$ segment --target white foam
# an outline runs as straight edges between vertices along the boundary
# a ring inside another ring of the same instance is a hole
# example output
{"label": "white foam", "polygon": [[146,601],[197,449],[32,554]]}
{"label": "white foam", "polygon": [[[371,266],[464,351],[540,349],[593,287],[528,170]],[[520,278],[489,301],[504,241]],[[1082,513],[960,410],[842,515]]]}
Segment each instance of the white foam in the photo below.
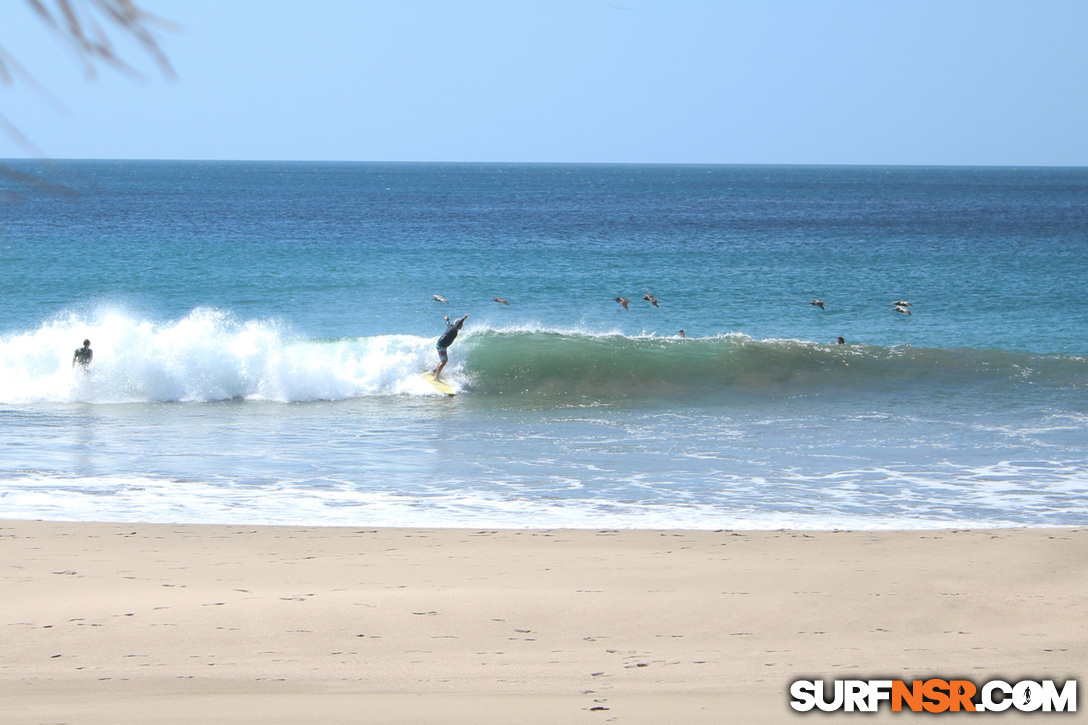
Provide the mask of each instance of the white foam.
{"label": "white foam", "polygon": [[809,513],[761,510],[755,507],[727,507],[706,503],[646,504],[591,497],[568,500],[512,497],[484,491],[432,492],[417,494],[360,489],[331,482],[318,488],[303,483],[277,482],[243,485],[229,481],[200,481],[138,476],[115,476],[59,478],[33,474],[0,481],[4,518],[76,521],[137,521],[151,523],[195,523],[464,528],[688,529],[807,530],[908,530],[1056,525],[1051,521],[1027,523],[999,517],[971,518],[960,516],[896,515],[841,511]]}
{"label": "white foam", "polygon": [[563,336],[605,339],[618,338],[633,340],[727,340],[740,343],[753,342],[785,342],[817,345],[817,343],[800,340],[780,340],[772,339],[758,340],[743,332],[728,332],[699,337],[680,338],[675,332],[661,334],[654,330],[643,329],[634,335],[617,327],[595,327],[587,325],[567,326],[559,326],[536,321],[524,321],[516,323],[496,324],[488,320],[482,320],[466,326],[459,339],[469,338],[483,333],[504,334],[550,334]]}
{"label": "white foam", "polygon": [[[237,398],[280,401],[336,400],[375,394],[435,394],[418,373],[436,364],[432,339],[408,335],[392,335],[324,341],[301,339],[276,320],[238,320],[226,313],[212,309],[197,309],[180,320],[158,323],[118,311],[103,311],[91,319],[75,316],[51,321],[34,331],[0,338],[0,403],[83,402],[213,401]],[[71,365],[72,354],[85,337],[91,340],[95,358],[87,371]],[[458,366],[451,366],[450,376],[455,378]]]}
{"label": "white foam", "polygon": [[586,326],[562,327],[533,321],[496,325],[485,320],[466,326],[461,335],[468,337],[486,332],[498,334],[551,334],[575,337],[631,337],[617,328],[601,329],[596,329]]}

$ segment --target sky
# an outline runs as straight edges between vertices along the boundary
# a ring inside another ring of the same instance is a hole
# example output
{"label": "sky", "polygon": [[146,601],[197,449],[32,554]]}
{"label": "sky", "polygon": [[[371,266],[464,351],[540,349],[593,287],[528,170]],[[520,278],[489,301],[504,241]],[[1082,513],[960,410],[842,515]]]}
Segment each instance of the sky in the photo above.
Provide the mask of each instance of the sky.
{"label": "sky", "polygon": [[0,130],[0,158],[69,158],[634,163],[1088,166],[1088,3],[1083,0],[388,0],[136,0],[141,7],[176,24],[155,34],[177,74],[171,80],[145,52],[105,24],[124,58],[140,71],[139,79],[102,66],[91,80],[77,56],[36,18],[25,0],[0,0],[0,45],[34,77],[0,88],[0,114],[34,144],[30,149]]}

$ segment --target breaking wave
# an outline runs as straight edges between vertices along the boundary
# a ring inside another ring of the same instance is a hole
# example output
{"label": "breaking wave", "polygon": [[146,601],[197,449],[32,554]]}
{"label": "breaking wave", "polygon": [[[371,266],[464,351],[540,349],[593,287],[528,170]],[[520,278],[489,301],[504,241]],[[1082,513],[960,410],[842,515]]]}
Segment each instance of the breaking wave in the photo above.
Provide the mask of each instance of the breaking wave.
{"label": "breaking wave", "polygon": [[[457,342],[447,376],[461,391],[480,396],[576,397],[595,401],[619,398],[713,400],[755,396],[786,397],[818,393],[961,390],[980,386],[1007,391],[1022,386],[1063,387],[1088,385],[1088,358],[966,348],[944,349],[823,344],[794,340],[758,340],[738,334],[701,338],[658,337],[540,329],[468,329]],[[304,338],[275,320],[240,320],[221,310],[198,309],[181,319],[160,324],[123,313],[104,313],[92,321],[76,316],[46,322],[38,330],[0,335],[0,403],[212,401],[235,399],[282,401],[337,400],[376,395],[434,395],[419,373],[435,365],[434,338],[406,334],[330,339]],[[85,337],[91,339],[96,356],[87,374],[71,365],[73,351]]]}

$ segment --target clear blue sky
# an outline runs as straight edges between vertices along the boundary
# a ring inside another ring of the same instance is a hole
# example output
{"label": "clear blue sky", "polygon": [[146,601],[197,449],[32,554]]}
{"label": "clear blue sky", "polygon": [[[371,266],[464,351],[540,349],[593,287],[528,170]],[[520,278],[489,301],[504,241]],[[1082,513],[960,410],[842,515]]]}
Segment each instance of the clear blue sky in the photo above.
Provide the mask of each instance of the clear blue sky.
{"label": "clear blue sky", "polygon": [[[141,81],[105,68],[89,81],[72,53],[42,27],[22,0],[0,0],[0,41],[65,108],[23,83],[0,89],[0,112],[51,158],[119,158],[830,164],[1088,165],[1088,0],[749,0],[745,2],[674,0],[388,0],[138,0],[140,5],[182,26],[158,36],[179,77],[167,80],[138,48],[122,46],[122,54],[145,72]],[[0,134],[0,158],[34,155]]]}

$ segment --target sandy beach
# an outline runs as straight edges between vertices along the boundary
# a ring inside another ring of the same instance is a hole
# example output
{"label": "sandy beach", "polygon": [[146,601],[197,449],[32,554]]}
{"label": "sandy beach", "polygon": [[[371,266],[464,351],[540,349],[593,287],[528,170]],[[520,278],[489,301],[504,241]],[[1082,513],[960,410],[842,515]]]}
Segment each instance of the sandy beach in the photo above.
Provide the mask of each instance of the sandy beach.
{"label": "sandy beach", "polygon": [[[797,679],[964,677],[976,682],[1083,676],[1088,646],[1088,529],[1042,529],[886,532],[604,531],[435,530],[65,523],[0,521],[0,696],[3,722],[22,723],[556,723],[768,723],[830,717],[790,710],[788,684]],[[897,716],[885,710],[876,715],[844,714],[831,718],[889,722]],[[1009,712],[1004,721],[1049,719]],[[1082,720],[1079,713],[1050,715],[1068,722]]]}

